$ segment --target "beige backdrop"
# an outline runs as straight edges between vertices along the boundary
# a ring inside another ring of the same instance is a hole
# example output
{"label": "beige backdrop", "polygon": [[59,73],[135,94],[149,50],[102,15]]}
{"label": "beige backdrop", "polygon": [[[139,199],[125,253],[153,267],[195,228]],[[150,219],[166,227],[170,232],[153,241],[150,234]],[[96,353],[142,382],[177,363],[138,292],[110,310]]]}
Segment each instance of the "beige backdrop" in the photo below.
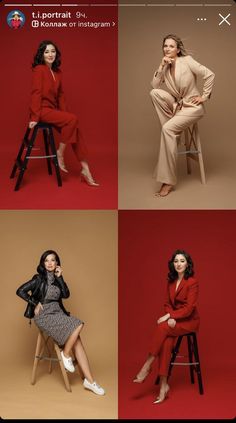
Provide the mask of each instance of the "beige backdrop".
{"label": "beige backdrop", "polygon": [[[236,199],[234,188],[236,175],[235,158],[236,151],[235,132],[235,104],[236,82],[234,69],[236,65],[235,39],[236,33],[236,5],[230,7],[166,7],[150,6],[151,3],[173,4],[173,1],[160,2],[152,0],[148,2],[149,6],[119,6],[119,208],[158,208],[179,209],[186,208],[236,208]],[[154,72],[158,67],[162,57],[161,48],[163,37],[170,33],[175,33],[181,37],[186,48],[196,60],[213,70],[216,75],[211,101],[206,102],[206,114],[199,124],[207,181],[207,185],[203,186],[200,181],[200,174],[197,164],[193,163],[193,175],[187,177],[185,158],[180,156],[178,162],[178,184],[175,191],[165,199],[155,198],[153,194],[159,186],[151,177],[158,158],[160,135],[160,124],[149,94],[151,87],[150,83]],[[219,12],[224,16],[230,13],[230,27],[227,23],[220,24]],[[197,21],[197,17],[206,17],[208,21]],[[134,3],[146,4],[138,1]],[[125,1],[121,3],[132,3]]]}
{"label": "beige backdrop", "polygon": [[[0,249],[1,265],[1,290],[0,303],[1,317],[0,321],[1,337],[0,361],[1,371],[1,387],[0,402],[1,418],[63,418],[117,418],[117,211],[0,211],[0,221],[1,245]],[[36,385],[29,385],[38,331],[33,322],[31,329],[23,314],[27,303],[15,294],[18,286],[31,278],[35,273],[41,254],[48,249],[53,249],[58,252],[63,270],[63,276],[69,287],[71,296],[63,301],[66,309],[86,322],[81,337],[85,346],[95,378],[108,392],[103,398],[83,389],[78,373],[69,374],[72,390],[71,394],[65,390],[58,364],[52,374],[48,374],[44,362],[40,362]]]}

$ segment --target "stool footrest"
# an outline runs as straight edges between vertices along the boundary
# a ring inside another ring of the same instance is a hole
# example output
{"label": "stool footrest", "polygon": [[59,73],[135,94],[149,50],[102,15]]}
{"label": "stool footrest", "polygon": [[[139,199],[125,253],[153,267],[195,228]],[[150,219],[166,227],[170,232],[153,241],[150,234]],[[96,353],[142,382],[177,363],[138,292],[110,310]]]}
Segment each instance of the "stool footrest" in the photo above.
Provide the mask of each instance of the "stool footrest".
{"label": "stool footrest", "polygon": [[198,150],[188,150],[184,151],[179,151],[178,154],[180,155],[183,154],[181,155],[186,154],[200,154],[200,151]]}
{"label": "stool footrest", "polygon": [[54,158],[57,156],[55,155],[44,155],[40,156],[26,156],[27,159],[35,159],[50,158]]}
{"label": "stool footrest", "polygon": [[200,363],[198,362],[185,362],[179,363],[175,362],[171,362],[171,365],[186,365],[190,366],[191,365],[196,365]]}
{"label": "stool footrest", "polygon": [[44,360],[43,359],[50,361],[59,361],[58,358],[53,357],[41,356],[36,355],[35,357],[40,360]]}

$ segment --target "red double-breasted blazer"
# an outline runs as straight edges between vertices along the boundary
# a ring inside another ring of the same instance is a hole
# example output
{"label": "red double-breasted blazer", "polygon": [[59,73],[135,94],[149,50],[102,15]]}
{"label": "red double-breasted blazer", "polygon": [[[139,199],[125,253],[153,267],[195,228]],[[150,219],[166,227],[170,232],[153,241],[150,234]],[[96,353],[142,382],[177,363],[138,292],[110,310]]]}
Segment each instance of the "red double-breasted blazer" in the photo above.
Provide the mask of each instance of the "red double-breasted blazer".
{"label": "red double-breasted blazer", "polygon": [[170,318],[174,319],[178,322],[182,321],[199,320],[199,314],[197,308],[197,304],[199,288],[198,281],[192,277],[186,279],[183,278],[179,285],[176,291],[176,281],[168,283],[167,295],[167,299],[164,305],[165,312],[170,314]]}
{"label": "red double-breasted blazer", "polygon": [[49,67],[46,65],[38,65],[33,68],[32,87],[31,91],[30,112],[30,121],[34,121],[38,122],[40,119],[40,115],[43,108],[60,109],[58,110],[66,111],[66,106],[64,94],[62,86],[62,72],[59,70],[53,72],[55,79],[55,81]]}

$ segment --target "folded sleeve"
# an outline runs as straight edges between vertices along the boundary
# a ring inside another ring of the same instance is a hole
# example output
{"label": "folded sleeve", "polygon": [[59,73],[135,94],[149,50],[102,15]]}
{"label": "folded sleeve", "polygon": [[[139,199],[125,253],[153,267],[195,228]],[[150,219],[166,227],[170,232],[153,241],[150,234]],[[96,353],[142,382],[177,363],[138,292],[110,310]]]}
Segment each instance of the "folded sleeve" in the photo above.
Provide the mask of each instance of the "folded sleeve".
{"label": "folded sleeve", "polygon": [[33,68],[32,85],[31,91],[30,110],[30,121],[33,121],[38,122],[40,119],[41,106],[42,98],[43,76],[43,72],[41,66],[37,66]]}
{"label": "folded sleeve", "polygon": [[[29,302],[36,306],[38,304],[32,300],[31,297],[31,296],[37,285],[37,280],[38,282],[37,275],[34,275],[33,278],[23,284],[17,289],[16,294],[17,295],[27,302]],[[31,294],[28,293],[31,292]]]}
{"label": "folded sleeve", "polygon": [[200,76],[203,80],[204,84],[203,85],[203,92],[202,97],[205,101],[206,100],[210,98],[214,83],[215,77],[215,75],[211,70],[199,63],[190,56],[186,56],[186,60],[188,64],[190,69],[196,76]]}
{"label": "folded sleeve", "polygon": [[173,308],[170,301],[169,286],[167,288],[166,299],[164,305],[164,309],[165,313],[171,313],[173,310]]}
{"label": "folded sleeve", "polygon": [[60,82],[58,92],[58,107],[60,110],[64,111],[68,110],[66,108],[66,104],[64,91],[62,81],[61,79]]}
{"label": "folded sleeve", "polygon": [[161,71],[156,70],[153,76],[153,78],[151,82],[151,87],[155,89],[160,87],[163,82],[164,84],[164,69]]}
{"label": "folded sleeve", "polygon": [[57,282],[59,287],[61,291],[61,297],[64,298],[68,298],[70,296],[70,292],[68,287],[66,283],[63,278],[63,276],[59,276],[61,277],[56,277]]}
{"label": "folded sleeve", "polygon": [[197,303],[199,288],[198,281],[194,280],[189,287],[187,293],[186,298],[177,310],[167,311],[170,313],[170,317],[176,319],[181,319],[190,316],[196,307]]}

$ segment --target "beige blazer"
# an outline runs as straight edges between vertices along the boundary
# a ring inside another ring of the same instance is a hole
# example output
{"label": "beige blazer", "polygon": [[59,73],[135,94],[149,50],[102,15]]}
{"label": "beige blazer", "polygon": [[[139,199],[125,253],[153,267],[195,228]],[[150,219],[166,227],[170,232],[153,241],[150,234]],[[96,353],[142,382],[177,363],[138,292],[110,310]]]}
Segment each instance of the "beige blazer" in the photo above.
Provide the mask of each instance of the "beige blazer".
{"label": "beige blazer", "polygon": [[210,98],[214,82],[215,75],[211,70],[197,62],[189,55],[187,56],[183,56],[177,57],[175,65],[175,75],[173,79],[170,71],[171,65],[165,65],[161,72],[157,71],[154,74],[151,84],[154,89],[160,87],[162,83],[165,83],[168,91],[175,99],[174,111],[177,109],[188,108],[196,108],[196,111],[202,112],[203,110],[202,105],[196,106],[190,102],[192,97],[200,96],[200,94],[196,84],[198,76],[204,80],[202,97],[205,101]]}

